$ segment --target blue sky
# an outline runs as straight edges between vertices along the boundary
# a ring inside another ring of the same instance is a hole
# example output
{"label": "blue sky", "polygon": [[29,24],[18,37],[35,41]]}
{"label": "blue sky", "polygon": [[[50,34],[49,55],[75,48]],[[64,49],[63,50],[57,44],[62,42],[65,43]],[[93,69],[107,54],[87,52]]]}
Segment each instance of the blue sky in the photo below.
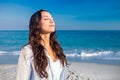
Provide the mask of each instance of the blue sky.
{"label": "blue sky", "polygon": [[53,16],[56,23],[56,29],[59,30],[120,30],[120,0],[0,0],[0,30],[28,30],[29,19],[34,12],[40,9],[45,9],[49,11]]}

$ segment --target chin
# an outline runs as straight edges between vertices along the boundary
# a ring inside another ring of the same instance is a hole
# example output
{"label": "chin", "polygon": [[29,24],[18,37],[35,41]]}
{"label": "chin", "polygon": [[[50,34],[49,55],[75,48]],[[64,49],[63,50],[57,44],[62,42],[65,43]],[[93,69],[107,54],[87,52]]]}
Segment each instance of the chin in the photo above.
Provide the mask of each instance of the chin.
{"label": "chin", "polygon": [[50,30],[48,31],[43,32],[45,33],[52,33],[56,31],[54,30]]}
{"label": "chin", "polygon": [[54,30],[50,31],[51,33],[56,31]]}
{"label": "chin", "polygon": [[55,32],[55,29],[49,29],[50,32]]}

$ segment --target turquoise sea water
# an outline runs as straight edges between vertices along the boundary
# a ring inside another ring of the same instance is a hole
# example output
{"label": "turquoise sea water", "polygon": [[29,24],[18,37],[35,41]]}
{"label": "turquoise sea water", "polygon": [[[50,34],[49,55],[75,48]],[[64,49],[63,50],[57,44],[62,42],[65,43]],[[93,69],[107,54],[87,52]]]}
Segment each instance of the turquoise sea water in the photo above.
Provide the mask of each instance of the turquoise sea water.
{"label": "turquoise sea water", "polygon": [[[66,54],[67,58],[69,61],[82,62],[88,62],[106,64],[120,65],[120,31],[88,31],[84,30],[80,31],[72,31],[74,30],[69,31],[65,30],[60,30],[62,31],[57,31],[57,38],[59,42],[60,42],[65,54]],[[17,63],[17,62],[21,47],[28,42],[28,31],[16,31],[13,30],[9,31],[0,31],[0,64],[13,63]]]}

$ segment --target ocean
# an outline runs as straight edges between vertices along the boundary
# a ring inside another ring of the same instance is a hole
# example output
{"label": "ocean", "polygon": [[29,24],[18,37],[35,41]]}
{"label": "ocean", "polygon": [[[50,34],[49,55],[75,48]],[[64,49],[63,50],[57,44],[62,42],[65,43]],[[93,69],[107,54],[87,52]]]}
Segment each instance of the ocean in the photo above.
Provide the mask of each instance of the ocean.
{"label": "ocean", "polygon": [[[120,66],[120,30],[105,30],[101,31],[97,30],[58,30],[56,31],[57,35],[57,38],[61,45],[63,49],[68,61],[77,62],[94,63],[101,64],[105,64],[116,65]],[[26,30],[12,30],[8,31],[4,30],[1,30],[0,33],[0,64],[17,64],[17,63],[21,48],[23,45],[27,44],[28,40],[28,31]]]}

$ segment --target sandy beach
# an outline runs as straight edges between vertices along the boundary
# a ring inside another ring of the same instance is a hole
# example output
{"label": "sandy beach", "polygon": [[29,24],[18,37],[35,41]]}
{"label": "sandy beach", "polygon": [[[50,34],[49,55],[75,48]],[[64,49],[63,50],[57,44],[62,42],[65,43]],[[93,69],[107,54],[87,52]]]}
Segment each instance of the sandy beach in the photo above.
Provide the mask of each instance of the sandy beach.
{"label": "sandy beach", "polygon": [[[102,64],[88,63],[75,63],[71,62],[68,69],[69,71],[68,73],[71,75],[79,77],[81,77],[77,80],[120,80],[120,75],[119,77],[120,73],[120,66],[106,65]],[[8,64],[1,64],[0,67],[0,80],[15,80],[16,74],[17,65],[15,64],[10,64],[12,65]],[[69,78],[69,80],[75,80],[77,79],[73,79],[71,78],[73,77]]]}
{"label": "sandy beach", "polygon": [[86,80],[86,79],[89,80],[120,80],[120,75],[119,77],[120,73],[120,66],[107,65],[103,64],[88,63],[71,63],[70,70],[72,70],[77,73],[81,76]]}

